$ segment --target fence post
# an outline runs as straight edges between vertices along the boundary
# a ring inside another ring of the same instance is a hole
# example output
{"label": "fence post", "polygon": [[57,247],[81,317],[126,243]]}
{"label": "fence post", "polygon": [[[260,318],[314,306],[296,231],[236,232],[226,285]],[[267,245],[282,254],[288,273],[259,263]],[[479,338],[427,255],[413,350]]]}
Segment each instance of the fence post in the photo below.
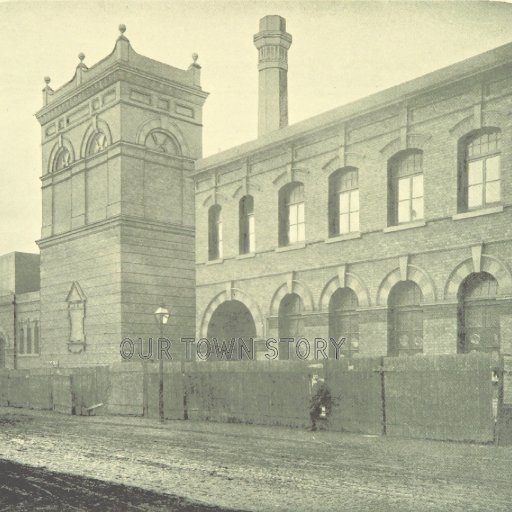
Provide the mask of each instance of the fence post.
{"label": "fence post", "polygon": [[142,364],[143,376],[142,375],[143,379],[142,385],[143,387],[142,391],[143,411],[143,417],[148,417],[148,379],[147,362],[145,359]]}

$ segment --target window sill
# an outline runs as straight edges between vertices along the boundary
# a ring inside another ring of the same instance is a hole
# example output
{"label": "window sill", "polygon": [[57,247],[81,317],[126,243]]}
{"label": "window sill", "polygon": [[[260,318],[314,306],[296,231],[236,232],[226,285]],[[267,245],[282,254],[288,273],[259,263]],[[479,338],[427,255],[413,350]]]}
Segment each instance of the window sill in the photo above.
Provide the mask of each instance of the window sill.
{"label": "window sill", "polygon": [[33,353],[27,354],[23,353],[23,354],[18,353],[17,356],[17,357],[26,358],[31,358],[40,357],[40,354],[38,353]]}
{"label": "window sill", "polygon": [[299,243],[291,244],[286,246],[278,247],[274,250],[277,252],[284,252],[299,249],[305,248],[306,244],[303,242],[304,243]]}
{"label": "window sill", "polygon": [[453,220],[459,220],[481,216],[486,215],[503,212],[504,208],[500,204],[500,206],[491,207],[474,210],[469,211],[457,214],[452,217]]}
{"label": "window sill", "polygon": [[236,259],[241,259],[254,258],[256,253],[252,252],[251,253],[241,254],[237,256],[236,255]]}
{"label": "window sill", "polygon": [[421,221],[416,221],[397,225],[388,227],[383,230],[384,233],[392,232],[422,227],[426,226],[426,222],[423,220],[419,220]]}
{"label": "window sill", "polygon": [[329,244],[330,243],[340,242],[341,241],[355,239],[361,238],[361,233],[359,232],[351,232],[353,233],[349,233],[335,236],[325,239],[325,243]]}
{"label": "window sill", "polygon": [[222,259],[218,259],[214,260],[210,260],[206,261],[206,265],[209,265],[222,264],[224,260]]}

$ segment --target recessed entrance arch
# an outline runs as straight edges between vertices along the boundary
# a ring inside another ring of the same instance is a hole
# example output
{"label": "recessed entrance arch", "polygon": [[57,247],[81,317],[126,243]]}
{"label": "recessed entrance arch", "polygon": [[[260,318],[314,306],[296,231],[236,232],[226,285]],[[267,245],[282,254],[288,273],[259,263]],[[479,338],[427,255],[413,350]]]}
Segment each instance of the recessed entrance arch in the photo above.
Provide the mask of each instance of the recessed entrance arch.
{"label": "recessed entrance arch", "polygon": [[[251,348],[251,338],[254,340],[257,336],[255,323],[252,315],[246,305],[237,300],[230,300],[222,303],[215,309],[208,324],[207,333],[207,338],[213,350],[209,358],[213,360],[235,360],[240,359],[239,339],[241,338],[247,347]],[[231,340],[235,338],[234,348],[230,358],[227,354],[221,358],[214,348],[213,338],[216,338],[219,348],[224,341],[229,350]],[[245,351],[242,356],[243,360],[248,357]]]}

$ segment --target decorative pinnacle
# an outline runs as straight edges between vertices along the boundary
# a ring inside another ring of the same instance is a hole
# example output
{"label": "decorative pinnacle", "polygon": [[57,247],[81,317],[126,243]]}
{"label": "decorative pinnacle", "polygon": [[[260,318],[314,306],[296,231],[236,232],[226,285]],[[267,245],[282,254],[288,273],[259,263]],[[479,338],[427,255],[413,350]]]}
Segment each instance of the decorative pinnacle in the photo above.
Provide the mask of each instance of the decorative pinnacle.
{"label": "decorative pinnacle", "polygon": [[48,76],[46,76],[44,77],[44,81],[48,87],[49,83],[50,85],[51,80],[52,79]]}
{"label": "decorative pinnacle", "polygon": [[192,55],[192,57],[194,64],[196,64],[199,56],[198,55],[198,54],[194,52]]}
{"label": "decorative pinnacle", "polygon": [[85,58],[85,54],[82,52],[81,51],[78,55],[79,60],[80,60],[82,63]]}
{"label": "decorative pinnacle", "polygon": [[122,24],[120,24],[118,28],[120,33],[121,33],[122,36],[125,33],[126,29],[126,25]]}

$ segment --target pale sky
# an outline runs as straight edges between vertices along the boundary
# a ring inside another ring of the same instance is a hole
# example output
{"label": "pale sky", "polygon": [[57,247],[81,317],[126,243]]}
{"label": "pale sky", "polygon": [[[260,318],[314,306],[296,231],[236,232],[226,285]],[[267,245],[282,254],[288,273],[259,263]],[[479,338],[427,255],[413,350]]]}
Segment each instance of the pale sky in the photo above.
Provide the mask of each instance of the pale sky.
{"label": "pale sky", "polygon": [[217,0],[129,1],[26,1],[0,2],[0,112],[4,125],[0,139],[0,254],[13,251],[38,252],[35,240],[39,238],[41,217],[40,184],[41,166],[39,125],[33,114],[42,106],[43,76],[50,75],[54,90],[72,78],[81,51],[86,55],[85,62],[89,67],[111,52],[118,34],[118,25],[123,22],[127,27],[126,35],[137,52],[180,68],[188,68],[192,52],[197,52],[202,69],[202,87],[210,93],[204,108],[204,156],[255,138],[257,129],[257,53],[251,38],[258,30],[259,19],[266,14],[278,14],[286,18],[293,41],[289,54],[289,124],[512,41],[512,4],[497,2],[444,2],[254,1]]}

